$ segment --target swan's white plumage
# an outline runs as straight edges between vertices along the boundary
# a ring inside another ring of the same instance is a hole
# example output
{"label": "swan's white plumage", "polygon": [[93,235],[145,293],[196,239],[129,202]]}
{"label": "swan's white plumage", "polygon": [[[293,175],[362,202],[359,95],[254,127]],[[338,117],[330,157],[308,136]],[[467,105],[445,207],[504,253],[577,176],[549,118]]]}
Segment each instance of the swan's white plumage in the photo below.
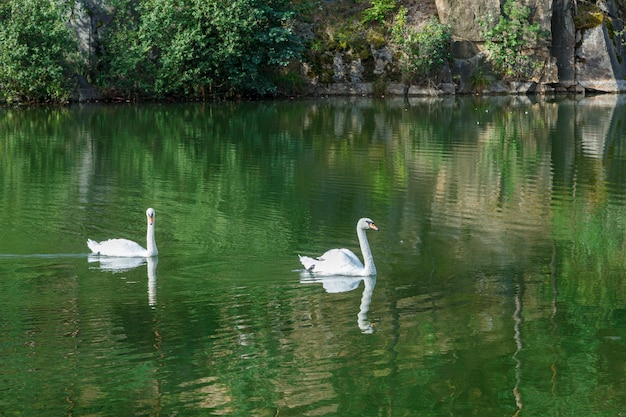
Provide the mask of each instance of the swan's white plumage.
{"label": "swan's white plumage", "polygon": [[356,229],[362,254],[364,259],[364,263],[351,251],[345,248],[329,250],[317,258],[313,258],[299,255],[300,261],[306,270],[317,275],[369,276],[376,275],[376,270],[368,240],[365,231],[369,229],[378,231],[378,228],[370,218],[362,218],[358,221]]}
{"label": "swan's white plumage", "polygon": [[127,239],[111,239],[99,242],[89,239],[86,241],[89,248],[95,255],[117,257],[150,257],[158,255],[156,244],[154,231],[155,225],[155,210],[151,208],[146,209],[147,224],[147,233],[146,235],[147,249],[135,242]]}
{"label": "swan's white plumage", "polygon": [[137,243],[126,239],[110,239],[100,242],[88,239],[87,244],[94,254],[103,256],[122,257],[148,257],[147,250]]}

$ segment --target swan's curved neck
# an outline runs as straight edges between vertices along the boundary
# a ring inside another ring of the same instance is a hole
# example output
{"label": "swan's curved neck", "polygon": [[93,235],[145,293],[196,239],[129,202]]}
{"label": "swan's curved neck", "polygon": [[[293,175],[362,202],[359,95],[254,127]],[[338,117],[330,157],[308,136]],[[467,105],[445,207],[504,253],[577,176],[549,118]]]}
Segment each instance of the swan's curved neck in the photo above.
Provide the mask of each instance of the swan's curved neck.
{"label": "swan's curved neck", "polygon": [[359,227],[357,227],[357,234],[363,258],[365,270],[365,275],[376,275],[376,267],[375,267],[371,251],[366,233],[366,230]]}
{"label": "swan's curved neck", "polygon": [[146,239],[147,243],[146,242],[147,248],[147,255],[150,257],[158,255],[155,238],[154,224],[155,223],[151,224],[148,223]]}

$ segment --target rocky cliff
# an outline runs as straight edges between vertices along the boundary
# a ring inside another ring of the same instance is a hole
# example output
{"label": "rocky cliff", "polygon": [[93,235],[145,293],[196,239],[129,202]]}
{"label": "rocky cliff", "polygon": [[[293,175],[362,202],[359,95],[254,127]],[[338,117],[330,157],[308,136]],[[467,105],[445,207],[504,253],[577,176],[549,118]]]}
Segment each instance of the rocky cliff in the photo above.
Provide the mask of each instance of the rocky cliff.
{"label": "rocky cliff", "polygon": [[[626,68],[624,42],[623,17],[626,13],[626,8],[623,0],[522,0],[523,4],[531,9],[530,23],[537,23],[546,35],[545,42],[526,45],[526,49],[539,57],[544,66],[537,76],[527,80],[507,82],[494,76],[489,70],[488,55],[485,50],[485,26],[494,23],[502,12],[504,0],[435,0],[435,12],[441,22],[450,26],[453,37],[451,48],[453,60],[448,75],[441,78],[436,86],[423,87],[402,85],[392,82],[387,85],[387,93],[430,94],[504,93],[595,92],[615,93],[626,91]],[[331,94],[359,94],[372,93],[372,86],[368,81],[367,67],[348,52],[334,52],[333,59],[333,82],[325,84],[321,90]],[[368,75],[370,80],[383,72],[394,73],[394,57],[385,46],[370,44],[376,72]],[[471,79],[472,75],[483,68],[486,75],[482,86],[477,90]],[[414,22],[424,18],[423,11],[412,8]],[[342,3],[330,0],[325,3]],[[420,2],[403,2],[407,4]]]}
{"label": "rocky cliff", "polygon": [[[544,71],[539,79],[529,80],[526,84],[529,91],[568,91],[621,92],[626,91],[626,69],[623,26],[624,5],[615,0],[599,1],[561,0],[525,0],[524,3],[533,11],[532,20],[539,23],[541,27],[548,35],[548,46],[528,45],[528,48],[541,48],[545,61]],[[450,24],[454,35],[455,67],[460,74],[466,74],[468,68],[481,61],[480,56],[485,39],[481,34],[479,22],[487,16],[498,14],[501,8],[501,2],[497,0],[436,0],[438,14],[442,22]],[[463,82],[461,82],[461,92],[463,92]]]}

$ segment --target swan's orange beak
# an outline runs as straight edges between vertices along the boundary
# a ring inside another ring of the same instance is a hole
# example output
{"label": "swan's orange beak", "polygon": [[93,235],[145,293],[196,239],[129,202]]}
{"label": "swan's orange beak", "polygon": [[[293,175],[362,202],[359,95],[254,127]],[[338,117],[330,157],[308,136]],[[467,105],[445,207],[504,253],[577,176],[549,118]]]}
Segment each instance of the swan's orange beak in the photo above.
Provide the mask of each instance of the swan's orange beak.
{"label": "swan's orange beak", "polygon": [[154,216],[150,216],[148,217],[149,221],[149,225],[153,225],[154,223]]}
{"label": "swan's orange beak", "polygon": [[370,223],[369,226],[369,228],[374,230],[377,231],[380,229],[373,223]]}

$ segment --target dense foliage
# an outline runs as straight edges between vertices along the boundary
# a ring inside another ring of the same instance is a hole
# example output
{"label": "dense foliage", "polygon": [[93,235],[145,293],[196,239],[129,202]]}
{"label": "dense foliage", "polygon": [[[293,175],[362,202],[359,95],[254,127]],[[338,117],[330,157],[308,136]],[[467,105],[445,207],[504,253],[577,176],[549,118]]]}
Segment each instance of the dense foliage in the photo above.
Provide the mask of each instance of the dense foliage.
{"label": "dense foliage", "polygon": [[114,13],[111,25],[100,31],[97,55],[89,67],[78,67],[78,45],[72,24],[75,2],[56,2],[52,0],[5,0],[0,5],[0,101],[67,101],[75,83],[75,75],[83,75],[109,95],[137,98],[165,99],[169,97],[204,98],[211,94],[224,95],[252,94],[265,95],[276,93],[282,70],[291,62],[298,59],[303,47],[293,28],[296,6],[287,0],[231,0],[227,2],[216,0],[181,2],[174,0],[105,0],[105,5]]}
{"label": "dense foliage", "polygon": [[43,100],[66,101],[69,97],[71,76],[75,71],[77,46],[73,33],[66,24],[66,11],[52,0],[6,0],[0,3],[0,99],[7,101],[36,101]]}
{"label": "dense foliage", "polygon": [[[411,19],[406,0],[373,0],[334,2],[327,5],[308,0],[193,0],[182,2],[175,0],[102,0],[100,7],[106,17],[96,17],[85,1],[31,0],[4,0],[0,5],[0,101],[11,102],[38,101],[67,101],[79,77],[84,77],[108,98],[132,99],[211,99],[215,97],[269,96],[298,91],[300,70],[289,64],[301,61],[306,48],[307,78],[323,83],[352,79],[350,71],[341,71],[355,62],[362,71],[354,79],[382,83],[402,79],[406,84],[433,82],[450,60],[451,29],[433,17],[421,23]],[[527,45],[539,45],[546,39],[538,24],[530,22],[530,9],[511,0],[507,0],[498,21],[485,24],[485,45],[494,68],[506,80],[531,79],[540,72],[543,63]],[[374,51],[384,47],[394,51],[393,64],[382,76],[373,70],[375,64]],[[477,88],[485,82],[478,72],[471,81]]]}
{"label": "dense foliage", "polygon": [[277,71],[299,57],[302,47],[292,25],[294,13],[288,0],[232,0],[227,2],[216,0],[187,2],[183,3],[176,0],[143,0],[137,3],[128,0],[119,2],[112,34],[105,44],[106,55],[103,59],[102,76],[104,86],[111,89],[160,99],[167,96],[204,97],[208,94],[225,94],[248,93],[262,95],[275,93]]}

